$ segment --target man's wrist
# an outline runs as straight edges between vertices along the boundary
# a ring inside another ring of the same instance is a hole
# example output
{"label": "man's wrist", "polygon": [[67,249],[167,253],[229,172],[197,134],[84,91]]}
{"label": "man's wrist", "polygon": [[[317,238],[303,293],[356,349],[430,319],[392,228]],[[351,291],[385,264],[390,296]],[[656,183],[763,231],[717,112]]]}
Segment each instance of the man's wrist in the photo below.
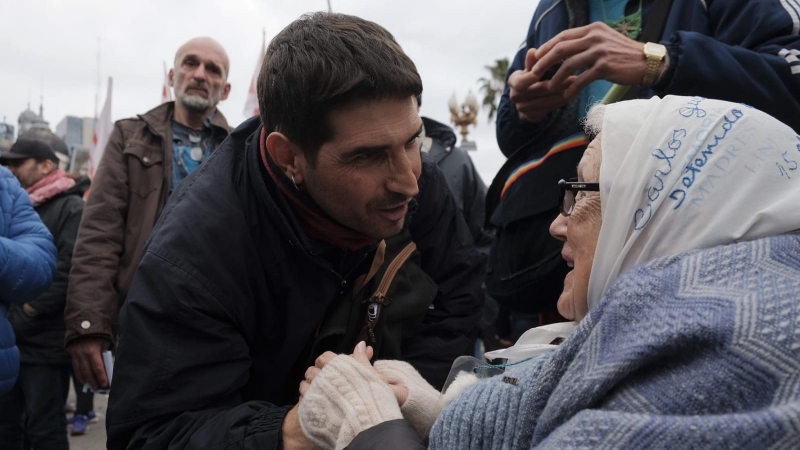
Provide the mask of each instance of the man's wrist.
{"label": "man's wrist", "polygon": [[657,85],[662,82],[663,79],[669,68],[670,64],[670,59],[669,52],[667,52],[659,67],[658,73],[655,81],[653,84],[653,86]]}
{"label": "man's wrist", "polygon": [[663,73],[663,68],[664,60],[668,54],[666,46],[658,43],[648,42],[643,45],[643,55],[645,59],[645,68],[641,84],[644,87],[650,87],[656,84],[660,75]]}
{"label": "man's wrist", "polygon": [[284,418],[281,428],[281,436],[282,448],[286,450],[312,450],[315,448],[306,437],[302,430],[299,420],[298,409],[299,405],[297,405],[290,409]]}

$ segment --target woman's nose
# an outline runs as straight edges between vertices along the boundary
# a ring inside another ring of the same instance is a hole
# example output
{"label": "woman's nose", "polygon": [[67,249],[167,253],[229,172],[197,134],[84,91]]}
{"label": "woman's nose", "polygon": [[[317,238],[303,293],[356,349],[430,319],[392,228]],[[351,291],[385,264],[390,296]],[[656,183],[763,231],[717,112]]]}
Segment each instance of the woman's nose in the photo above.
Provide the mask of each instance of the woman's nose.
{"label": "woman's nose", "polygon": [[553,237],[562,241],[566,241],[567,223],[568,219],[563,214],[559,213],[556,218],[551,224],[549,228],[549,232]]}

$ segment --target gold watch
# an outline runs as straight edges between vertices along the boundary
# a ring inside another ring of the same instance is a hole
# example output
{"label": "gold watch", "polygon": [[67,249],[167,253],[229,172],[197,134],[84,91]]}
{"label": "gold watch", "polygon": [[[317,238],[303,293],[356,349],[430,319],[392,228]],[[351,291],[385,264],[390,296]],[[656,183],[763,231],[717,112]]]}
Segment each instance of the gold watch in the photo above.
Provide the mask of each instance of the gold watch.
{"label": "gold watch", "polygon": [[646,61],[646,68],[642,82],[642,86],[650,87],[655,83],[659,68],[661,63],[667,54],[667,50],[665,46],[657,43],[648,42],[644,44],[643,51]]}

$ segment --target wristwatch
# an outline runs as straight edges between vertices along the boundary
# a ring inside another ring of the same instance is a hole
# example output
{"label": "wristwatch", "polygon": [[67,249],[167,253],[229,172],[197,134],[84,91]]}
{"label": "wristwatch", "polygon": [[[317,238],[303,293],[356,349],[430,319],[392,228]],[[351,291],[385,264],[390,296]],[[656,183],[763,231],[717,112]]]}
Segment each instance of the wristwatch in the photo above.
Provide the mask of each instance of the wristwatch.
{"label": "wristwatch", "polygon": [[644,44],[643,51],[646,61],[646,67],[642,82],[642,86],[650,87],[655,83],[658,74],[658,70],[662,61],[667,54],[667,50],[665,46],[657,43],[648,42]]}

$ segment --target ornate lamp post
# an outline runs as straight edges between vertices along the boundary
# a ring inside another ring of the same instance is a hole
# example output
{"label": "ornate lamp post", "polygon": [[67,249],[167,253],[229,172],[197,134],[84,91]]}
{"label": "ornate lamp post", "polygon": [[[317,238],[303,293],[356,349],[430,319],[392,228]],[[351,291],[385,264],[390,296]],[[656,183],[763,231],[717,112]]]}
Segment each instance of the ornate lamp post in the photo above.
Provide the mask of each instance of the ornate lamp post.
{"label": "ornate lamp post", "polygon": [[464,102],[459,105],[455,93],[455,91],[448,102],[448,106],[451,113],[451,122],[460,128],[460,132],[462,139],[461,147],[468,150],[476,150],[475,144],[467,139],[469,130],[468,126],[477,124],[477,119],[479,111],[479,105],[476,97],[471,90],[470,90]]}

